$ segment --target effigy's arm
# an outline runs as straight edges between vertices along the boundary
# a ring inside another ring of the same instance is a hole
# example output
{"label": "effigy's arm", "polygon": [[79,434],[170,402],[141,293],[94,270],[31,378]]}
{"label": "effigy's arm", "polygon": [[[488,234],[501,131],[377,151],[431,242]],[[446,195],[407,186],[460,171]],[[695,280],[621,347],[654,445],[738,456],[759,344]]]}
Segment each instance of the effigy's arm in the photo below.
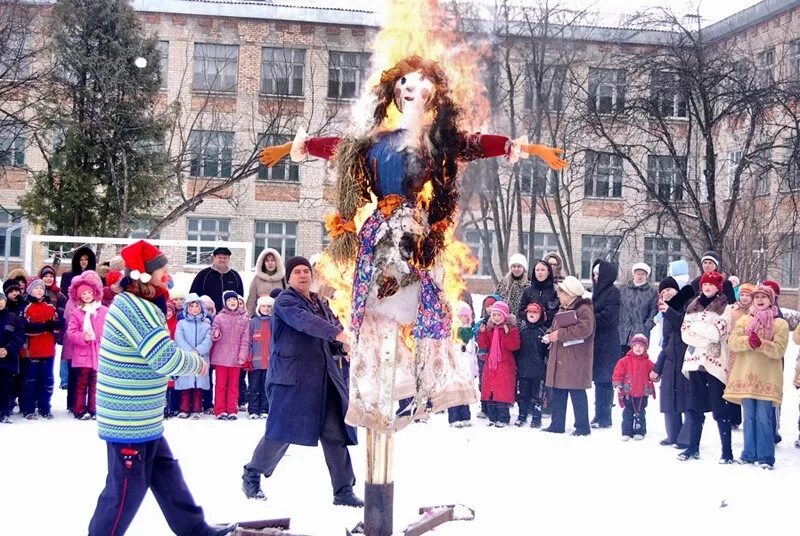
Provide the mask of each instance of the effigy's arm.
{"label": "effigy's arm", "polygon": [[341,139],[338,137],[310,137],[302,127],[298,132],[294,140],[281,145],[265,147],[259,154],[259,159],[262,164],[269,167],[273,166],[286,156],[290,156],[293,162],[298,162],[303,160],[309,155],[327,160],[331,159],[337,148]]}
{"label": "effigy's arm", "polygon": [[460,150],[461,158],[468,161],[483,158],[489,158],[505,156],[513,163],[522,158],[527,158],[532,155],[541,158],[551,169],[558,170],[565,169],[568,165],[567,161],[560,157],[565,153],[563,149],[550,147],[545,145],[528,143],[526,136],[513,140],[505,136],[500,135],[473,133],[475,134],[462,133]]}

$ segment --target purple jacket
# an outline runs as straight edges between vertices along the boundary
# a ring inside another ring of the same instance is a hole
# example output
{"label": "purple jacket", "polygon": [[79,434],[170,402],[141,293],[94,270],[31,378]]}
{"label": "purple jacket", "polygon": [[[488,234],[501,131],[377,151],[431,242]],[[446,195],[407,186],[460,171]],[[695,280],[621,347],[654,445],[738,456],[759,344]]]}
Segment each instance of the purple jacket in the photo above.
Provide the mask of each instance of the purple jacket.
{"label": "purple jacket", "polygon": [[250,345],[249,320],[246,314],[225,308],[214,317],[212,328],[211,364],[220,366],[239,367],[249,359]]}

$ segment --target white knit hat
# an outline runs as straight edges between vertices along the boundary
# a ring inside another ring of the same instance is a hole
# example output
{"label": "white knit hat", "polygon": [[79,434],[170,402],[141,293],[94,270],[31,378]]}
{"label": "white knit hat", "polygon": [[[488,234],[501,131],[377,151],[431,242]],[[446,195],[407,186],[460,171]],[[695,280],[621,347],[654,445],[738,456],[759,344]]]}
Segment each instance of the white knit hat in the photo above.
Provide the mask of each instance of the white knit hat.
{"label": "white knit hat", "polygon": [[637,262],[639,263],[635,263],[632,267],[632,273],[634,273],[638,270],[642,270],[646,272],[647,276],[649,277],[651,273],[651,269],[650,266],[643,262]]}
{"label": "white knit hat", "polygon": [[572,276],[567,276],[562,282],[558,283],[558,287],[566,293],[576,297],[582,297],[585,292],[585,289],[580,281],[576,277]]}
{"label": "white knit hat", "polygon": [[261,307],[263,305],[273,306],[275,299],[269,296],[262,296],[257,299],[257,309]]}
{"label": "white knit hat", "polygon": [[523,266],[524,270],[528,272],[528,262],[526,257],[520,253],[516,253],[510,257],[509,262],[509,267],[515,264],[519,264],[519,265]]}

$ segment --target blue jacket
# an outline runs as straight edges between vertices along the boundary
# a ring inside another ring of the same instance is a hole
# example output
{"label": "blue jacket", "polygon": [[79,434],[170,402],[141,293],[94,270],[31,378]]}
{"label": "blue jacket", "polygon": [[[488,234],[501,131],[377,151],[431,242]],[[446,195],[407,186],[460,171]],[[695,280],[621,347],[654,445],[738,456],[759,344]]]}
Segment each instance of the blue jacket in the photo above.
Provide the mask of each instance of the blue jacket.
{"label": "blue jacket", "polygon": [[[328,396],[338,396],[343,416],[348,412],[348,389],[340,369],[333,355],[339,345],[333,340],[342,330],[337,320],[324,302],[312,294],[312,298],[319,301],[324,318],[315,314],[310,303],[296,290],[287,287],[276,300],[271,321],[271,351],[267,379],[267,390],[270,412],[266,427],[266,437],[272,440],[307,446],[316,446],[323,428]],[[357,441],[356,429],[345,425],[349,445],[355,445]],[[329,393],[329,385],[336,389],[336,393]]]}
{"label": "blue jacket", "polygon": [[0,369],[8,370],[13,374],[19,373],[19,351],[25,343],[26,339],[21,318],[7,308],[0,311],[0,348],[7,350],[7,356],[4,358],[0,358]]}
{"label": "blue jacket", "polygon": [[[187,351],[196,351],[208,364],[211,345],[211,325],[206,319],[205,312],[197,316],[192,316],[186,313],[185,318],[178,322],[175,332],[175,342],[178,347]],[[208,372],[203,376],[178,376],[173,387],[178,390],[197,388],[208,390],[211,386]]]}

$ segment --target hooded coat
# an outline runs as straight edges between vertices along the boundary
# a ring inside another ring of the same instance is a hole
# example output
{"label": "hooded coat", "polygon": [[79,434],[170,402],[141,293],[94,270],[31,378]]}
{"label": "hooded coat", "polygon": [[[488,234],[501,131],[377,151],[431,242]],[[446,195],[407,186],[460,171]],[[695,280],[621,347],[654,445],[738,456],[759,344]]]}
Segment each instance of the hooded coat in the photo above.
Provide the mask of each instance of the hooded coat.
{"label": "hooded coat", "polygon": [[621,299],[619,290],[614,284],[618,274],[617,266],[607,261],[600,259],[594,262],[593,268],[599,265],[598,281],[594,285],[592,293],[592,299],[595,323],[593,372],[592,377],[593,381],[600,383],[611,383],[613,370],[621,355],[619,331],[619,319]]}
{"label": "hooded coat", "polygon": [[655,323],[654,318],[657,313],[658,292],[648,283],[638,286],[631,281],[620,288],[621,307],[619,317],[619,336],[621,345],[629,346],[630,339],[639,332],[649,337]]}
{"label": "hooded coat", "polygon": [[681,328],[684,318],[686,305],[694,298],[694,289],[689,285],[685,285],[667,304],[668,308],[663,314],[662,348],[654,366],[654,372],[660,376],[660,412],[665,413],[682,413],[688,410],[689,394],[689,380],[681,373],[687,346],[681,335]]}
{"label": "hooded coat", "polygon": [[538,281],[534,274],[530,285],[523,292],[517,312],[517,317],[521,320],[525,318],[525,312],[526,308],[530,303],[535,302],[539,303],[542,307],[546,316],[544,322],[547,327],[551,325],[554,317],[558,310],[560,305],[555,287],[552,269],[548,263],[544,262],[547,266],[548,274],[547,278],[543,281]]}
{"label": "hooded coat", "polygon": [[561,305],[560,311],[575,310],[578,322],[571,326],[558,329],[558,340],[550,343],[546,377],[546,386],[561,389],[591,389],[595,327],[595,319],[591,300],[584,298],[577,298],[567,305]]}
{"label": "hooded coat", "polygon": [[562,256],[558,252],[552,251],[554,252],[548,252],[543,258],[546,262],[549,257],[552,257],[558,260],[558,268],[557,273],[553,273],[554,282],[558,283],[563,281],[565,277],[564,268],[564,264]]}
{"label": "hooded coat", "polygon": [[532,324],[524,320],[520,332],[520,346],[515,355],[517,370],[517,379],[521,378],[528,379],[537,378],[541,379],[545,377],[547,367],[548,355],[547,346],[541,340],[542,336],[547,332],[547,324],[542,318],[536,324]]}
{"label": "hooded coat", "polygon": [[102,305],[89,317],[95,337],[93,341],[86,341],[84,335],[84,320],[87,313],[81,308],[82,302],[77,292],[79,287],[85,284],[91,288],[94,301],[100,303],[102,296],[102,289],[97,283],[97,278],[79,276],[74,278],[69,290],[70,299],[74,306],[67,325],[66,336],[69,340],[71,349],[71,366],[77,368],[90,368],[97,370],[98,366],[100,345],[108,309]]}
{"label": "hooded coat", "polygon": [[[285,289],[285,265],[281,255],[278,251],[272,248],[266,248],[260,253],[256,262],[256,268],[254,277],[251,282],[247,298],[246,305],[248,313],[251,317],[255,316],[257,298],[264,296],[269,296],[271,291],[275,289]],[[270,253],[274,256],[276,263],[276,271],[272,274],[266,273],[265,262],[266,258]]]}
{"label": "hooded coat", "polygon": [[[195,352],[208,364],[212,344],[211,335],[211,325],[208,319],[199,296],[190,293],[186,298],[183,309],[184,316],[177,324],[174,337],[175,343],[179,348],[188,352]],[[208,370],[204,375],[187,376],[183,375],[177,377],[174,388],[178,390],[183,390],[197,388],[207,390],[211,388]],[[188,306],[193,303],[200,303],[201,311],[199,315],[193,316],[188,313]]]}
{"label": "hooded coat", "polygon": [[[94,252],[91,248],[84,246],[79,248],[75,251],[71,260],[71,271],[62,274],[60,284],[61,292],[68,295],[72,280],[83,272],[89,270],[96,271],[97,261],[96,256]],[[88,255],[88,265],[85,270],[80,267],[80,258],[84,255]]]}

